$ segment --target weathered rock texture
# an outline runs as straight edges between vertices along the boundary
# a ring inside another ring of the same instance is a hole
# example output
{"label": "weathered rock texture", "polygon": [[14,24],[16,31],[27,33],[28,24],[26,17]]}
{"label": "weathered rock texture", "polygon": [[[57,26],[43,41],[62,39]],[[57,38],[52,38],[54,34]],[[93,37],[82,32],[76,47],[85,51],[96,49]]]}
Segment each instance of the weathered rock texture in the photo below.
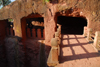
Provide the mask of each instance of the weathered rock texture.
{"label": "weathered rock texture", "polygon": [[0,66],[2,67],[6,67],[6,57],[5,53],[4,40],[6,36],[6,27],[7,25],[6,20],[2,20],[4,21],[0,21]]}
{"label": "weathered rock texture", "polygon": [[39,14],[43,17],[44,17],[45,34],[46,45],[50,45],[50,41],[51,39],[54,35],[54,34],[56,27],[57,16],[61,15],[66,16],[81,17],[83,17],[87,19],[88,23],[87,27],[90,28],[94,29],[93,30],[93,33],[95,33],[95,31],[100,31],[100,27],[99,29],[100,23],[100,19],[99,21],[100,15],[100,9],[99,11],[100,7],[99,9],[100,5],[100,1],[98,0],[58,0],[58,2],[57,4],[57,0],[55,0],[55,2],[53,1],[50,3],[43,4],[43,1],[41,0],[18,0],[14,2],[7,6],[6,6],[0,10],[0,20],[2,20],[10,18],[14,19],[14,25],[15,35],[18,36],[22,37],[21,25],[20,21],[21,23],[21,18],[28,16],[28,15],[34,13],[34,14],[38,13]]}
{"label": "weathered rock texture", "polygon": [[[2,37],[3,38],[2,41],[5,37],[6,33],[5,27],[6,29],[6,22],[8,21],[4,21],[10,18],[14,19],[14,28],[13,28],[15,33],[15,37],[16,36],[22,37],[22,44],[24,44],[24,47],[28,47],[26,49],[27,57],[28,55],[27,60],[29,62],[28,64],[30,67],[34,65],[32,64],[37,62],[39,61],[33,61],[37,59],[34,58],[38,58],[35,56],[38,56],[38,52],[35,52],[38,50],[38,46],[36,49],[32,48],[33,46],[28,48],[29,45],[25,44],[26,38],[27,40],[26,34],[27,36],[26,31],[26,23],[27,25],[26,20],[28,18],[34,18],[43,17],[44,19],[45,36],[45,45],[48,45],[44,47],[47,48],[51,48],[48,46],[51,46],[51,40],[54,36],[54,35],[57,30],[57,17],[60,16],[67,16],[78,17],[82,17],[86,19],[87,19],[87,28],[92,28],[94,34],[96,31],[100,31],[100,18],[99,20],[100,16],[100,0],[52,0],[52,2],[48,3],[43,3],[43,0],[16,0],[16,1],[7,6],[3,7],[0,11],[0,34],[2,34],[1,38]],[[46,49],[46,56],[48,56],[49,50],[51,49]],[[33,58],[30,56],[34,56],[35,57],[31,60],[30,58]],[[2,26],[1,24],[4,23],[3,25],[5,26]],[[2,51],[2,49],[0,53],[4,52]],[[6,61],[4,60],[3,60],[4,62]],[[3,32],[2,30],[3,28]],[[3,63],[2,65],[4,65]],[[33,45],[33,42],[32,43]],[[23,57],[22,58],[23,60]]]}
{"label": "weathered rock texture", "polygon": [[[16,37],[9,37],[5,39],[6,58],[7,58],[7,62],[8,62],[7,65],[8,67],[20,67],[22,64],[20,63],[20,60],[19,60],[20,59],[19,57],[21,56],[19,54],[20,51],[19,51],[19,43],[18,43],[18,39]],[[21,55],[22,56],[22,55]],[[24,56],[23,56],[24,57]],[[21,65],[20,65],[21,64]]]}

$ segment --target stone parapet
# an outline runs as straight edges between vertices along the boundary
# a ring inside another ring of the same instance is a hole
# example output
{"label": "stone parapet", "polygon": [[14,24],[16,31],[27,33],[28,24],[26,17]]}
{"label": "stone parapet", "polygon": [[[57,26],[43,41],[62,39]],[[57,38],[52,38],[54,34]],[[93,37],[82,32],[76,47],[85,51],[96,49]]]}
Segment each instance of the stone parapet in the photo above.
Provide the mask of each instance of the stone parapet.
{"label": "stone parapet", "polygon": [[88,28],[87,39],[89,42],[92,41],[92,37],[91,39],[92,35],[92,28]]}
{"label": "stone parapet", "polygon": [[87,31],[88,33],[87,26],[84,26],[83,35],[85,38],[87,35]]}
{"label": "stone parapet", "polygon": [[96,48],[100,50],[100,31],[96,31],[94,40],[94,44],[93,44]]}
{"label": "stone parapet", "polygon": [[52,38],[51,41],[51,49],[49,54],[48,61],[47,62],[48,66],[57,66],[55,65],[59,64],[59,58],[58,60],[60,53],[60,46],[59,46],[61,42],[61,25],[57,24],[58,28],[56,33],[55,31],[55,38]]}

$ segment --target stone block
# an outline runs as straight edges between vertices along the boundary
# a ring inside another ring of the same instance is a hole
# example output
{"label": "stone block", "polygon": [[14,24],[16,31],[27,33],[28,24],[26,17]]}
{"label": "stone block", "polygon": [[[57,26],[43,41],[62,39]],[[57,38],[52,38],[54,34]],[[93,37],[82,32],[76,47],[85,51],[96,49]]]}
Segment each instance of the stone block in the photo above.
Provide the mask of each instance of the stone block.
{"label": "stone block", "polygon": [[50,66],[55,66],[59,63],[58,58],[58,49],[52,48],[51,48],[47,62],[47,65]]}
{"label": "stone block", "polygon": [[84,26],[83,36],[87,37],[85,36],[87,36],[87,31],[88,33],[87,28],[87,26]]}
{"label": "stone block", "polygon": [[59,33],[57,32],[55,32],[55,37],[59,37]]}
{"label": "stone block", "polygon": [[[58,48],[56,46],[55,50],[53,47],[52,52],[52,61],[54,62],[58,62]],[[56,50],[56,48],[57,48],[57,49]]]}
{"label": "stone block", "polygon": [[100,37],[100,31],[96,31],[95,35],[96,37]]}
{"label": "stone block", "polygon": [[92,29],[90,28],[88,28],[87,39],[89,42],[92,41],[92,37],[91,39],[92,35]]}
{"label": "stone block", "polygon": [[58,38],[52,38],[51,41],[51,46],[58,46]]}

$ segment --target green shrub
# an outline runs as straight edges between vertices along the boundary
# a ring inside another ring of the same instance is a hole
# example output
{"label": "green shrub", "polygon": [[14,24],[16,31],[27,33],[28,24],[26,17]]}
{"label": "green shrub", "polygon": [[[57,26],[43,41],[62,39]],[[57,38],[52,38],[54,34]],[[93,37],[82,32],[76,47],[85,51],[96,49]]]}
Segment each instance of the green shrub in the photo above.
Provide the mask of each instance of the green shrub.
{"label": "green shrub", "polygon": [[13,22],[13,19],[8,19],[8,22]]}
{"label": "green shrub", "polygon": [[48,0],[43,0],[43,3],[48,3],[50,1]]}

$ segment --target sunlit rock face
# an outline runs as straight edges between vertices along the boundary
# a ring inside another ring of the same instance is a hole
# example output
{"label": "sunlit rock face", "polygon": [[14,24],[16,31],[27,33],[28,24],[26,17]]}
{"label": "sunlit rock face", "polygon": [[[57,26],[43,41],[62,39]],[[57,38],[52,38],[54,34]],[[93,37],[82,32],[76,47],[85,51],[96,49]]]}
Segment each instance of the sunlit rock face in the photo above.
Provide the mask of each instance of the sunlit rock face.
{"label": "sunlit rock face", "polygon": [[[21,22],[19,20],[23,17],[25,17],[32,13],[36,14],[37,13],[43,16],[41,17],[44,17],[44,22],[46,30],[46,40],[48,40],[48,42],[50,42],[50,39],[53,37],[55,30],[56,24],[55,26],[56,22],[55,24],[56,20],[56,17],[60,15],[67,16],[78,17],[82,17],[86,18],[88,23],[87,25],[89,28],[93,28],[93,32],[94,34],[97,29],[99,32],[100,19],[99,21],[100,15],[99,17],[100,12],[99,8],[100,2],[99,0],[53,0],[48,3],[43,3],[43,0],[16,0],[16,1],[7,6],[6,6],[0,10],[0,20],[11,18],[15,19],[16,23],[18,23],[17,21]],[[51,34],[49,30],[51,30],[52,33]],[[21,34],[20,34],[17,36],[21,36]],[[59,14],[57,13],[58,11],[59,13]],[[21,31],[20,28],[19,31]],[[48,38],[49,38],[50,38],[49,41]]]}
{"label": "sunlit rock face", "polygon": [[20,21],[21,23],[20,19],[24,17],[26,17],[31,14],[33,13],[34,15],[38,13],[39,14],[43,17],[44,17],[44,22],[45,32],[45,36],[46,44],[49,45],[50,45],[50,43],[51,37],[52,39],[56,30],[57,17],[60,16],[65,16],[78,17],[82,17],[86,19],[87,21],[87,26],[88,28],[92,28],[93,29],[93,33],[95,33],[95,31],[100,31],[100,27],[99,29],[100,24],[99,21],[100,23],[99,17],[100,19],[100,12],[99,8],[100,2],[99,0],[50,0],[50,2],[46,3],[42,1],[44,0],[16,0],[16,1],[7,6],[6,6],[0,10],[0,20],[9,19],[7,18],[12,18],[14,19],[14,23],[15,35],[21,37],[22,37],[21,32]]}
{"label": "sunlit rock face", "polygon": [[[57,17],[60,16],[77,17],[81,17],[87,20],[87,28],[92,28],[93,30],[93,35],[96,31],[100,31],[100,18],[99,20],[100,16],[100,0],[50,0],[50,2],[46,3],[42,1],[44,0],[17,0],[15,1],[9,5],[4,7],[0,10],[0,20],[4,20],[7,19],[11,18],[14,19],[13,25],[14,23],[14,28],[13,28],[15,33],[15,37],[16,36],[22,37],[22,41],[25,37],[26,33],[25,28],[26,18],[36,18],[40,17],[39,15],[41,15],[42,18],[43,16],[44,22],[32,21],[31,24],[35,26],[41,26],[45,28],[45,35],[46,55],[48,55],[49,51],[48,46],[50,49],[51,44],[51,40],[54,36],[54,35],[57,30]],[[24,30],[22,30],[23,27]],[[40,14],[38,15],[36,14]],[[22,20],[23,18],[23,22]],[[2,32],[1,30],[0,32]],[[30,17],[29,16],[30,14]],[[0,21],[1,22],[3,21]],[[24,34],[23,32],[24,31]]]}

